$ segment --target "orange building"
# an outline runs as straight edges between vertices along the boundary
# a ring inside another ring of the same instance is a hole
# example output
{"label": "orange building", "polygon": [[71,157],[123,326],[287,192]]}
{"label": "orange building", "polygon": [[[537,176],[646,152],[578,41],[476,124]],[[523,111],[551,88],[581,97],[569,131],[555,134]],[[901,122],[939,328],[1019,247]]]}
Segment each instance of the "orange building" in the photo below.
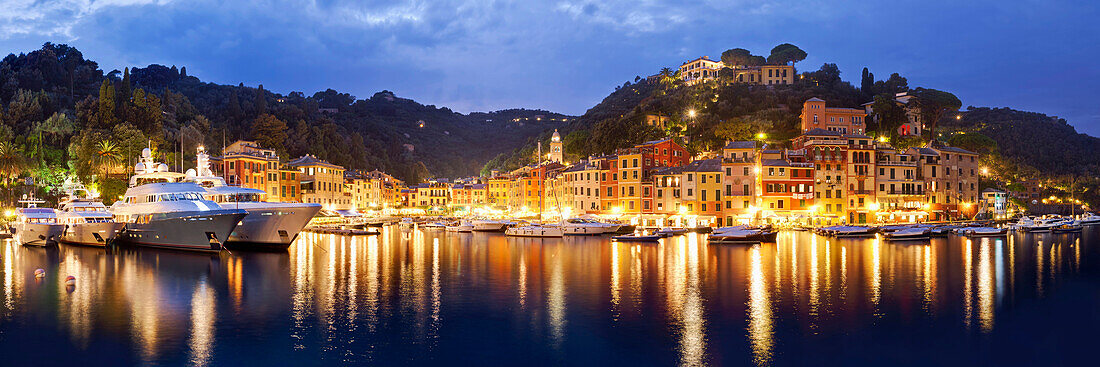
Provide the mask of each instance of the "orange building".
{"label": "orange building", "polygon": [[278,200],[280,190],[279,177],[279,158],[275,151],[261,148],[256,142],[240,140],[233,143],[225,148],[221,160],[223,174],[226,184],[262,190],[268,193],[267,200]]}
{"label": "orange building", "polygon": [[830,131],[835,131],[844,134],[863,134],[866,129],[866,124],[865,120],[867,113],[863,110],[852,108],[847,108],[827,107],[825,101],[815,97],[804,102],[803,108],[800,116],[801,122],[801,131],[806,132],[818,128]]}

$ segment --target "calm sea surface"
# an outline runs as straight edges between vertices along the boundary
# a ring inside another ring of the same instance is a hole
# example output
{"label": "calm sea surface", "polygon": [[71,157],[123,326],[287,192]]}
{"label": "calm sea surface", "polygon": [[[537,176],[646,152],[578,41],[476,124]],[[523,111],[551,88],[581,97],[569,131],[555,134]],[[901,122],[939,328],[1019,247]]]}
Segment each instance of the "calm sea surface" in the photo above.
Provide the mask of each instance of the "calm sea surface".
{"label": "calm sea surface", "polygon": [[[604,237],[567,237],[563,239],[516,239],[499,234],[424,232],[388,228],[377,238],[303,234],[286,253],[229,252],[202,254],[126,247],[105,249],[80,247],[28,248],[5,241],[0,249],[0,366],[167,365],[679,365],[1094,365],[1100,330],[1100,228],[1090,228],[1080,235],[1014,235],[1006,238],[971,240],[954,236],[913,245],[872,240],[838,240],[801,232],[781,233],[777,245],[708,245],[702,235],[679,236],[654,244],[617,244]],[[33,276],[39,267],[48,273],[43,280]],[[68,275],[76,276],[75,287],[65,285]]]}

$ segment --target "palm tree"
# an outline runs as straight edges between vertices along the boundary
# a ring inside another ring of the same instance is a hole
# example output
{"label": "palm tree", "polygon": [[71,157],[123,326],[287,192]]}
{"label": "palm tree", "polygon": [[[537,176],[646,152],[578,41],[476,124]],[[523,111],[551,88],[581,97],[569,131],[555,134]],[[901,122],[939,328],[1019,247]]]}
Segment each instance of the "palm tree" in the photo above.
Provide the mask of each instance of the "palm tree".
{"label": "palm tree", "polygon": [[674,71],[667,67],[660,69],[659,76],[660,74],[659,81],[663,89],[667,90],[671,88],[676,83],[677,75],[678,71]]}
{"label": "palm tree", "polygon": [[[13,142],[7,141],[0,141],[0,184],[6,187],[10,187],[10,182],[21,174],[25,168],[27,163],[21,151]],[[10,199],[10,191],[8,196]]]}
{"label": "palm tree", "polygon": [[95,151],[94,160],[96,165],[101,167],[105,170],[105,174],[101,183],[107,178],[111,167],[120,164],[122,160],[122,152],[119,145],[109,140],[102,140],[95,144]]}

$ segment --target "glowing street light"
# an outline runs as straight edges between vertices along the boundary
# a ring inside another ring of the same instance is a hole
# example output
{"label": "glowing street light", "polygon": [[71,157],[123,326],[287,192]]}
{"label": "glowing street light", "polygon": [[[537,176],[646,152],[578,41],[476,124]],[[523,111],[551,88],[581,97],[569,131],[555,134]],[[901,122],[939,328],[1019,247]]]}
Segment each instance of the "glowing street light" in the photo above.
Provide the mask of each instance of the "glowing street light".
{"label": "glowing street light", "polygon": [[987,176],[988,174],[988,168],[986,167],[981,167],[981,173],[983,176]]}
{"label": "glowing street light", "polygon": [[756,135],[756,136],[758,140],[763,140],[767,138],[767,134],[762,132],[761,132]]}
{"label": "glowing street light", "polygon": [[695,118],[696,114],[696,110],[694,109],[689,109],[687,112],[688,117],[693,118]]}

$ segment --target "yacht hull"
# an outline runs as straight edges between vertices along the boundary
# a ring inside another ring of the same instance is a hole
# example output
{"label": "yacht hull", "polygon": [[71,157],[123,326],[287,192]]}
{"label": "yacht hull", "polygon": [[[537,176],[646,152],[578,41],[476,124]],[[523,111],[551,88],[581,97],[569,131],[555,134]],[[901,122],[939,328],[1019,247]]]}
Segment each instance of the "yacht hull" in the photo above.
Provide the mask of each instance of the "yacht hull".
{"label": "yacht hull", "polygon": [[12,224],[13,238],[16,243],[29,246],[46,246],[55,243],[61,235],[64,229],[64,225],[58,224],[32,223],[17,223]]}
{"label": "yacht hull", "polygon": [[604,226],[575,226],[565,225],[561,227],[564,235],[601,235],[609,233],[613,233],[618,229]]}
{"label": "yacht hull", "polygon": [[252,248],[272,250],[287,249],[297,237],[301,231],[320,210],[320,205],[313,204],[293,205],[284,205],[268,208],[246,208],[247,214],[230,234],[224,246],[231,248],[248,249]]}
{"label": "yacht hull", "polygon": [[506,228],[507,224],[502,222],[488,221],[483,221],[479,222],[475,221],[473,224],[473,231],[486,232],[503,232]]}
{"label": "yacht hull", "polygon": [[64,232],[60,237],[59,242],[67,244],[103,247],[108,243],[115,239],[117,235],[124,227],[125,223],[109,222],[102,222],[100,223],[88,223],[72,224],[65,226]]}
{"label": "yacht hull", "polygon": [[247,211],[236,209],[218,210],[156,214],[152,219],[139,223],[126,223],[124,230],[118,234],[118,239],[121,243],[140,246],[201,251],[220,251],[224,243],[238,223],[247,215]]}

